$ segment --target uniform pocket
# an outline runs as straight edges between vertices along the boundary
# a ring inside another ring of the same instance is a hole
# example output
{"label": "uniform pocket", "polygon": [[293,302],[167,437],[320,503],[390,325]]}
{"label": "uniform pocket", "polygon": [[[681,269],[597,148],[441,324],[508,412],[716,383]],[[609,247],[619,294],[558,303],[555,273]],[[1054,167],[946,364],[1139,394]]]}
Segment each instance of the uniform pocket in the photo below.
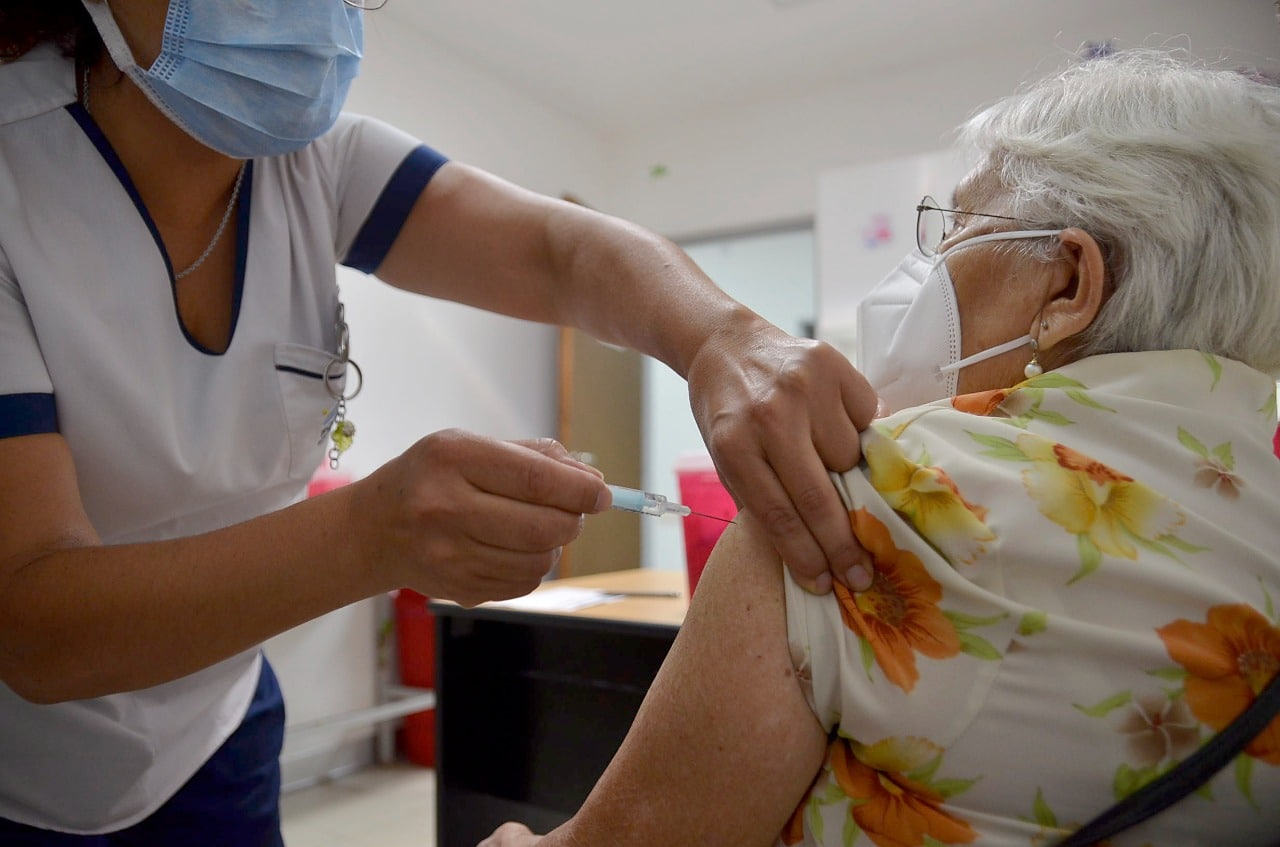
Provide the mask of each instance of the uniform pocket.
{"label": "uniform pocket", "polygon": [[290,447],[289,476],[294,479],[308,480],[318,468],[326,452],[330,430],[338,413],[338,398],[345,389],[348,365],[344,362],[335,362],[335,353],[295,343],[278,343],[275,347],[275,364],[288,431]]}

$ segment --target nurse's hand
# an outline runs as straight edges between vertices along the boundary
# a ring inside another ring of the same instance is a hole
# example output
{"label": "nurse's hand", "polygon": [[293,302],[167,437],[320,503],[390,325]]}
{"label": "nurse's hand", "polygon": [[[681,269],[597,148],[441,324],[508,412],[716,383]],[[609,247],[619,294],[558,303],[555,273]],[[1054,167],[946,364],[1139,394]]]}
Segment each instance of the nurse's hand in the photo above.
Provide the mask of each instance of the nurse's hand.
{"label": "nurse's hand", "polygon": [[509,822],[503,824],[488,837],[479,843],[478,847],[531,847],[541,841],[543,837],[532,833],[525,825],[518,823]]}
{"label": "nurse's hand", "polygon": [[798,583],[813,593],[827,593],[834,579],[856,591],[868,588],[873,575],[870,557],[854,539],[848,514],[829,476],[828,469],[841,472],[854,468],[861,455],[858,431],[871,424],[878,400],[869,384],[836,349],[824,343],[793,337],[764,322],[747,332],[728,331],[705,342],[689,368],[688,381],[693,411],[716,465],[732,496],[759,522]]}
{"label": "nurse's hand", "polygon": [[515,597],[531,592],[559,559],[561,548],[579,535],[584,515],[607,509],[612,501],[599,471],[571,458],[563,446],[550,439],[517,442],[497,440],[457,430],[448,430],[429,435],[356,485],[353,525],[369,533],[365,548],[373,566],[387,569],[398,585],[409,586],[429,596],[452,600],[468,607],[487,601]]}

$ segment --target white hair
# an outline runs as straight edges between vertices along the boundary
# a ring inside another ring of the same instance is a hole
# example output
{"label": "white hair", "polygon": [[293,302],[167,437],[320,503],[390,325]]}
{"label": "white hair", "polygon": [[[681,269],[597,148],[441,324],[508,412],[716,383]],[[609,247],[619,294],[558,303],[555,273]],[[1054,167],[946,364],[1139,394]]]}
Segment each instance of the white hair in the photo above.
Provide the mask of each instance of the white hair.
{"label": "white hair", "polygon": [[1235,70],[1213,69],[1181,60],[1166,51],[1126,51],[1080,63],[984,110],[961,128],[961,137],[976,147],[984,159],[978,171],[997,178],[1014,217],[1057,227],[1079,226],[1102,244],[1115,291],[1087,332],[1077,338],[1082,354],[1190,348],[1238,360],[1272,375],[1280,375],[1280,88]]}

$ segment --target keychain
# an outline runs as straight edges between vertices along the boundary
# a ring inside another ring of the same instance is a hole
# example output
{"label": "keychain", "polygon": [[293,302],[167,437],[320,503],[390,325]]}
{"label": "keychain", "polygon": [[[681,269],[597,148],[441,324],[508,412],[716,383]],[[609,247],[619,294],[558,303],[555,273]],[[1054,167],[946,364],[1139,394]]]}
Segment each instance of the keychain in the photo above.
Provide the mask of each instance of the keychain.
{"label": "keychain", "polygon": [[339,400],[338,414],[331,432],[331,446],[329,451],[330,469],[337,469],[340,455],[351,447],[356,430],[355,425],[352,421],[345,419],[345,401]]}
{"label": "keychain", "polygon": [[[345,318],[345,306],[339,301],[336,312],[335,325],[337,340],[337,351],[335,356],[328,361],[323,376],[325,385],[331,396],[337,401],[336,412],[329,431],[331,443],[328,453],[330,469],[338,470],[340,456],[351,447],[356,431],[355,424],[346,417],[347,400],[352,399],[359,394],[363,386],[363,376],[359,365],[349,357],[349,330]],[[348,394],[345,390],[335,390],[334,381],[344,373],[347,366],[354,370],[357,382],[355,389]],[[334,375],[335,366],[341,366],[342,372]]]}

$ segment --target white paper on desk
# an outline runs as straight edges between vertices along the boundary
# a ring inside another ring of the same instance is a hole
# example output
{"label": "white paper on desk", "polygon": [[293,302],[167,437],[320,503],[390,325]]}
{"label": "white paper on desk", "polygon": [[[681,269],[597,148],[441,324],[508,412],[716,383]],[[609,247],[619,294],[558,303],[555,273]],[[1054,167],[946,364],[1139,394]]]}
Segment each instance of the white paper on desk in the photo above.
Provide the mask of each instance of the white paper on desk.
{"label": "white paper on desk", "polygon": [[559,586],[540,591],[521,597],[503,601],[493,601],[483,605],[487,607],[498,607],[528,611],[549,612],[571,612],[592,606],[620,601],[626,597],[597,589],[563,586]]}

